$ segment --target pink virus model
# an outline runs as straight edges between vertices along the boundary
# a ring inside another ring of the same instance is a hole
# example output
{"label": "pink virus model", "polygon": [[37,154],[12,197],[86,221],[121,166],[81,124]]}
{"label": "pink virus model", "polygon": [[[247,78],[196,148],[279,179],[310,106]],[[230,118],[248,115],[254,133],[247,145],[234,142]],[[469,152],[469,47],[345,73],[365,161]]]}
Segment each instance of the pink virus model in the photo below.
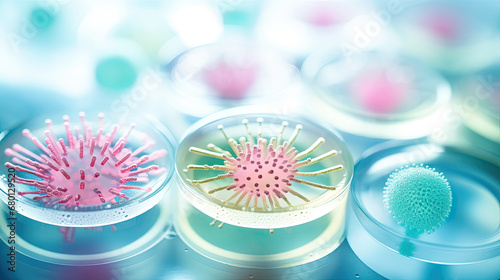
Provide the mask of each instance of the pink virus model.
{"label": "pink virus model", "polygon": [[[15,176],[15,182],[35,187],[30,190],[17,192],[21,196],[32,195],[33,201],[40,201],[47,206],[61,205],[77,209],[98,206],[108,203],[115,204],[123,200],[129,200],[128,196],[121,191],[125,190],[152,191],[148,186],[142,186],[149,181],[149,175],[157,175],[163,173],[165,169],[156,165],[146,165],[146,164],[166,155],[166,150],[160,149],[148,155],[141,155],[147,149],[153,146],[154,142],[144,135],[143,139],[145,144],[134,150],[127,147],[128,139],[136,124],[131,124],[129,129],[120,138],[115,139],[122,125],[112,125],[111,131],[104,131],[104,114],[99,114],[99,126],[97,131],[93,131],[83,112],[80,113],[81,129],[75,126],[74,133],[70,127],[70,120],[68,116],[63,117],[65,132],[65,138],[57,139],[54,127],[51,120],[45,120],[48,128],[45,132],[44,144],[27,129],[23,129],[23,135],[31,140],[42,153],[38,154],[18,144],[14,144],[12,148],[7,148],[4,153],[12,159],[12,163],[8,162],[4,165],[22,173]],[[68,228],[62,228],[61,232],[66,238],[71,239],[72,231]]]}
{"label": "pink virus model", "polygon": [[208,85],[214,90],[215,90],[219,97],[229,99],[243,99],[249,90],[254,85],[257,74],[257,65],[250,62],[244,65],[229,64],[225,62],[219,62],[215,67],[205,70],[205,79]]}
{"label": "pink virus model", "polygon": [[400,107],[407,97],[407,91],[409,90],[409,86],[407,82],[399,82],[391,81],[387,76],[384,71],[375,71],[377,72],[369,71],[371,72],[365,73],[358,77],[352,85],[352,92],[355,99],[363,108],[375,113],[393,113]]}
{"label": "pink virus model", "polygon": [[243,210],[254,211],[260,209],[267,211],[288,206],[294,207],[288,198],[289,194],[307,202],[311,201],[299,192],[295,184],[303,184],[316,188],[332,191],[337,187],[316,183],[296,177],[316,176],[343,169],[343,165],[337,165],[313,172],[300,172],[299,168],[317,163],[338,153],[334,149],[317,157],[313,158],[307,157],[326,141],[321,137],[304,151],[299,152],[293,145],[302,128],[298,124],[288,140],[283,142],[283,132],[288,125],[287,121],[282,123],[279,134],[275,137],[267,139],[262,136],[262,118],[258,118],[259,129],[256,140],[248,127],[248,120],[243,120],[248,135],[240,137],[239,142],[227,136],[222,125],[217,126],[236,156],[211,143],[207,146],[209,150],[192,147],[188,150],[193,153],[223,160],[224,165],[188,165],[189,170],[209,170],[224,171],[225,173],[212,177],[200,180],[189,180],[195,186],[220,180],[232,180],[222,186],[208,190],[209,195],[222,191],[231,192],[223,202],[235,206],[244,205]]}

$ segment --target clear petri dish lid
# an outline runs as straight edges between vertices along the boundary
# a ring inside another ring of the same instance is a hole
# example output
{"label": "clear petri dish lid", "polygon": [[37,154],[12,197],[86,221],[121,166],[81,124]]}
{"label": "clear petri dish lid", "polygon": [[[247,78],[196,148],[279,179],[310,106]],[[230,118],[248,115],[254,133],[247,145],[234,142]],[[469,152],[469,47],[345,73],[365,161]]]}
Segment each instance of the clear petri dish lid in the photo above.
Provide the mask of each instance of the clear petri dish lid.
{"label": "clear petri dish lid", "polygon": [[[441,264],[467,264],[480,262],[500,256],[500,188],[499,184],[500,164],[497,158],[468,149],[437,145],[429,143],[382,143],[368,151],[356,165],[354,174],[356,178],[352,186],[352,198],[354,214],[364,229],[376,240],[390,250],[421,262]],[[383,193],[386,181],[395,169],[411,164],[422,164],[443,173],[451,188],[452,198],[451,211],[443,224],[432,233],[412,234],[403,226],[397,223],[385,206]]]}
{"label": "clear petri dish lid", "polygon": [[310,85],[311,93],[308,103],[309,110],[318,115],[342,130],[351,133],[374,138],[393,139],[409,139],[422,137],[428,135],[442,120],[441,113],[447,107],[451,97],[451,90],[449,84],[437,73],[412,59],[378,51],[365,52],[347,55],[339,53],[323,52],[311,55],[305,62],[301,70],[305,81]]}
{"label": "clear petri dish lid", "polygon": [[278,102],[285,98],[287,93],[294,89],[300,79],[300,75],[297,69],[288,59],[277,53],[264,48],[245,39],[229,36],[217,43],[197,47],[182,53],[170,62],[168,68],[171,91],[167,93],[170,104],[180,104],[175,107],[184,110],[186,114],[201,117],[218,111],[236,106]]}
{"label": "clear petri dish lid", "polygon": [[116,122],[100,113],[90,117],[81,112],[78,118],[64,116],[63,121],[36,119],[2,134],[0,160],[7,168],[3,169],[0,182],[2,200],[6,203],[16,198],[15,212],[41,222],[60,226],[87,227],[109,225],[132,218],[146,211],[158,203],[169,188],[168,183],[173,173],[174,146],[175,142],[169,131],[154,119],[138,119],[133,122],[123,121]]}
{"label": "clear petri dish lid", "polygon": [[202,120],[195,124],[183,137],[178,150],[176,161],[176,168],[181,190],[191,204],[206,214],[222,222],[242,227],[272,229],[302,224],[323,216],[337,206],[342,197],[347,195],[350,183],[353,162],[349,151],[338,134],[331,130],[304,119],[297,119],[289,116],[264,113],[253,113],[243,114],[244,109],[225,111]]}

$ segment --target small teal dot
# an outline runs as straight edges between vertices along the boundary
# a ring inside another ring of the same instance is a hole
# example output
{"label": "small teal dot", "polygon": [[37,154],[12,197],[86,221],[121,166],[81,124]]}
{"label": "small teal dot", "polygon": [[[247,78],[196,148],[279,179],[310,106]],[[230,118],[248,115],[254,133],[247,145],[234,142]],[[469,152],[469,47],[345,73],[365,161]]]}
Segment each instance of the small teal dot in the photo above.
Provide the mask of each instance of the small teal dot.
{"label": "small teal dot", "polygon": [[97,81],[101,86],[111,89],[117,90],[121,90],[126,89],[132,86],[136,82],[138,75],[137,70],[133,64],[126,58],[121,56],[109,56],[99,61],[96,67],[95,73]]}
{"label": "small teal dot", "polygon": [[31,21],[34,26],[40,30],[48,29],[54,23],[55,17],[50,13],[45,10],[40,8],[37,8],[31,11]]}

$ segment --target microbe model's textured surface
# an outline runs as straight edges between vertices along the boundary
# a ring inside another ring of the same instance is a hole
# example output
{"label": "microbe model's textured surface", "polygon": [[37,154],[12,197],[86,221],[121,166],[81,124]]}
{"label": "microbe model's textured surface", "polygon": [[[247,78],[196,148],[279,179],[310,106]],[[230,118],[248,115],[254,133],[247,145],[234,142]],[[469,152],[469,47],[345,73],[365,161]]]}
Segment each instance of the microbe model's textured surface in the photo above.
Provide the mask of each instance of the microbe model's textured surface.
{"label": "microbe model's textured surface", "polygon": [[129,200],[128,196],[121,191],[126,190],[152,191],[146,186],[140,186],[149,181],[149,175],[155,175],[163,173],[165,169],[156,165],[144,166],[148,163],[166,155],[166,150],[160,149],[148,155],[138,156],[155,144],[152,140],[134,150],[127,148],[128,138],[135,126],[134,122],[124,135],[115,141],[116,135],[122,125],[113,125],[111,131],[104,131],[104,114],[99,113],[99,127],[97,131],[93,131],[90,124],[86,122],[84,113],[80,113],[81,129],[75,127],[75,132],[71,130],[68,116],[63,116],[66,139],[61,138],[57,139],[51,120],[45,120],[48,128],[45,132],[45,145],[27,129],[23,129],[23,135],[31,140],[38,149],[42,151],[40,155],[29,149],[17,144],[5,150],[5,154],[12,158],[12,163],[8,162],[4,165],[19,172],[15,178],[15,182],[34,187],[30,190],[17,192],[19,196],[33,195],[32,200],[40,201],[47,206],[60,205],[85,209],[89,206],[100,205],[107,203],[115,204],[121,200]]}
{"label": "microbe model's textured surface", "polygon": [[396,170],[392,173],[387,181],[384,190],[384,202],[396,221],[410,230],[414,230],[420,233],[425,232],[431,233],[441,226],[450,213],[452,202],[452,193],[448,181],[443,175],[428,167],[429,166],[418,165],[406,166]]}
{"label": "microbe model's textured surface", "polygon": [[249,128],[247,119],[243,120],[243,124],[246,128],[247,136],[239,137],[239,143],[226,135],[222,125],[218,127],[236,156],[232,155],[229,151],[225,151],[213,144],[208,144],[209,151],[195,147],[190,147],[190,152],[223,160],[225,165],[189,165],[187,169],[196,170],[213,170],[222,171],[226,173],[200,180],[190,180],[194,186],[220,180],[231,180],[232,182],[220,187],[213,188],[208,191],[209,195],[223,191],[232,193],[223,203],[242,206],[242,210],[263,210],[267,211],[288,206],[293,207],[287,196],[291,195],[297,197],[305,202],[309,202],[308,198],[297,191],[295,184],[303,184],[316,188],[327,190],[333,190],[337,188],[297,178],[305,176],[316,176],[343,169],[343,165],[337,165],[313,172],[300,172],[298,168],[314,164],[337,154],[336,149],[314,158],[306,158],[326,141],[321,137],[306,150],[299,152],[293,145],[302,128],[301,124],[297,125],[289,139],[283,142],[283,132],[287,126],[287,122],[282,123],[279,135],[266,140],[262,135],[262,118],[258,118],[259,129],[256,140]]}

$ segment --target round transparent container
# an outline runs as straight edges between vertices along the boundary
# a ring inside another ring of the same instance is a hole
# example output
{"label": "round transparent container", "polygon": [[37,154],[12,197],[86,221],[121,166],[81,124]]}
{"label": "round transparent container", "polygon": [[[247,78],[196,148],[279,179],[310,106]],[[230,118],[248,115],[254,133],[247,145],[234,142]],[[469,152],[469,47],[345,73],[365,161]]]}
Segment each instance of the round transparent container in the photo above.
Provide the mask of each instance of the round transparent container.
{"label": "round transparent container", "polygon": [[[179,235],[191,248],[211,259],[234,266],[264,268],[286,267],[311,262],[328,254],[338,247],[344,239],[345,217],[353,162],[349,151],[336,132],[303,119],[295,119],[289,116],[264,113],[254,113],[242,114],[240,109],[234,114],[223,112],[206,118],[193,125],[183,138],[178,149],[176,166],[180,191],[178,215],[174,216],[174,224]],[[291,141],[292,146],[285,146],[285,151],[293,147],[300,153],[272,151],[284,143],[280,139]],[[233,150],[245,152],[236,156]],[[273,143],[273,148],[269,149],[268,143]],[[306,158],[313,158],[310,163]]]}
{"label": "round transparent container", "polygon": [[[354,174],[356,178],[352,186],[352,199],[347,237],[352,249],[363,262],[376,272],[390,279],[428,279],[432,278],[451,279],[493,279],[500,275],[500,167],[498,159],[486,154],[475,153],[473,150],[442,146],[426,143],[420,143],[409,145],[394,145],[394,143],[386,143],[376,147],[366,153],[362,159],[356,164]],[[449,182],[452,193],[452,204],[451,211],[443,225],[430,234],[424,233],[416,237],[407,235],[405,228],[395,221],[384,205],[383,190],[388,177],[397,168],[414,163],[422,163],[442,172]]]}
{"label": "round transparent container", "polygon": [[497,17],[500,7],[496,2],[485,2],[481,5],[477,5],[473,2],[465,1],[458,2],[441,0],[430,3],[419,3],[405,9],[394,18],[394,29],[399,37],[403,51],[426,63],[432,67],[450,73],[465,73],[471,71],[475,71],[484,67],[497,57],[495,50],[499,42],[497,23]]}
{"label": "round transparent container", "polygon": [[[174,139],[166,128],[155,120],[136,119],[130,126],[124,121],[115,124],[101,114],[99,119],[90,117],[85,120],[85,125],[78,120],[78,124],[89,128],[93,127],[94,138],[98,137],[97,128],[103,128],[103,133],[96,143],[93,153],[95,157],[93,167],[89,147],[85,143],[83,157],[78,158],[78,152],[70,149],[65,127],[60,121],[49,122],[49,126],[45,126],[44,119],[36,119],[11,130],[2,132],[0,162],[5,163],[9,162],[23,169],[15,171],[8,167],[2,171],[0,183],[2,201],[8,203],[14,196],[16,200],[15,213],[46,224],[74,227],[95,227],[113,224],[130,219],[148,210],[158,203],[170,187],[168,183],[174,171]],[[68,167],[62,161],[64,154],[59,146],[59,164],[54,160],[50,159],[57,171],[44,164],[50,152],[44,144],[45,153],[32,143],[31,135],[44,140],[47,133],[54,139],[62,139],[66,143]],[[114,139],[102,156],[104,138],[111,135],[114,127],[117,128]],[[66,189],[63,195],[46,196],[50,193],[43,191],[47,185],[55,190]],[[126,136],[126,144],[117,154],[111,155],[121,138]],[[76,131],[82,128],[73,127],[74,119],[70,126],[75,148],[79,142],[74,136]],[[27,164],[27,160],[41,163],[42,169]],[[30,182],[44,183],[38,188]],[[124,169],[132,167],[133,163],[139,163],[137,168]],[[138,177],[129,181],[129,177]],[[44,169],[50,171],[38,172]],[[17,182],[11,179],[15,176]],[[82,181],[87,186],[81,186]],[[152,166],[151,170],[144,170]],[[24,195],[18,194],[25,191]],[[81,181],[82,176],[85,180]]]}
{"label": "round transparent container", "polygon": [[443,120],[442,114],[447,107],[451,97],[451,90],[449,84],[437,73],[411,59],[381,52],[364,52],[345,56],[339,53],[330,53],[326,52],[313,54],[305,61],[301,71],[306,82],[310,87],[311,92],[305,101],[311,113],[325,120],[341,130],[353,134],[370,138],[387,139],[413,139],[428,136]]}
{"label": "round transparent container", "polygon": [[[90,266],[114,263],[140,255],[144,253],[160,242],[173,232],[171,220],[171,200],[167,196],[156,205],[142,214],[127,220],[106,226],[98,227],[66,227],[53,225],[40,222],[21,215],[15,216],[15,235],[13,235],[10,228],[6,226],[0,227],[0,239],[8,246],[15,246],[16,253],[27,257],[26,263],[33,265],[32,261],[67,266]],[[6,204],[2,203],[1,207],[0,220],[3,224],[7,225],[13,221]],[[14,240],[15,244],[8,242]]]}
{"label": "round transparent container", "polygon": [[165,97],[169,105],[189,116],[200,118],[224,109],[245,105],[253,105],[284,102],[297,92],[297,87],[300,80],[300,75],[296,67],[281,55],[237,37],[230,36],[215,44],[205,45],[191,49],[179,55],[167,65],[169,89]]}

